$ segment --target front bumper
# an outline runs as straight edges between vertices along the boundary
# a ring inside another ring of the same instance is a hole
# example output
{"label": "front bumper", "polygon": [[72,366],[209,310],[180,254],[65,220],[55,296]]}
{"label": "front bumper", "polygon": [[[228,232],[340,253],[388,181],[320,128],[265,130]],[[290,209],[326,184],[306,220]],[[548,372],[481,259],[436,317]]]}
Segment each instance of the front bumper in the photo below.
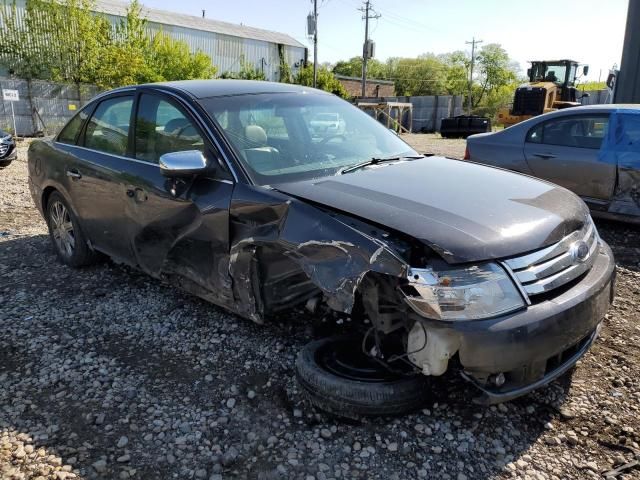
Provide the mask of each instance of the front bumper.
{"label": "front bumper", "polygon": [[[460,335],[459,357],[463,370],[463,376],[482,391],[482,396],[474,400],[483,404],[492,404],[510,400],[547,384],[567,371],[584,355],[597,336],[601,321],[613,300],[615,279],[615,266],[612,252],[606,243],[601,242],[597,258],[591,269],[572,287],[555,297],[529,306],[526,310],[493,319],[465,322],[454,322],[448,325]],[[500,373],[504,374],[505,382],[500,387],[493,384],[492,379]]]}
{"label": "front bumper", "polygon": [[17,149],[15,143],[14,143],[9,144],[8,150],[4,153],[5,154],[0,156],[0,166],[5,166],[7,165],[17,158]]}

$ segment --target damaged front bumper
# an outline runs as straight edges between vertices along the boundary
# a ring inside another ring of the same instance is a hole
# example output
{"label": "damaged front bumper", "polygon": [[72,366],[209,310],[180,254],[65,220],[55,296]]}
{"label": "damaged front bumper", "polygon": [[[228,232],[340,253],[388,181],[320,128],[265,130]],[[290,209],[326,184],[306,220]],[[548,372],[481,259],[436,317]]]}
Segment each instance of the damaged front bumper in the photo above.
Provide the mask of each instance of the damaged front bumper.
{"label": "damaged front bumper", "polygon": [[586,352],[597,336],[601,321],[612,302],[614,293],[615,267],[612,253],[606,243],[602,242],[592,268],[570,288],[555,297],[536,302],[523,310],[491,319],[453,322],[443,322],[420,319],[428,339],[438,340],[439,359],[423,357],[425,365],[434,365],[436,361],[446,362],[457,352],[463,371],[463,376],[482,391],[482,396],[473,400],[482,404],[492,404],[511,400],[549,383],[570,369]]}

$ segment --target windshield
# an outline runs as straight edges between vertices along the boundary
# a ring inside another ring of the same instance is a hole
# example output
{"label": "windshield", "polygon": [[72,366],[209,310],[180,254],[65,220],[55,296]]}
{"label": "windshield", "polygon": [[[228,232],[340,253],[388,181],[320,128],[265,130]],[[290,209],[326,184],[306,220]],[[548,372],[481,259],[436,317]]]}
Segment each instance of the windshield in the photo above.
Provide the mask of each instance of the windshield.
{"label": "windshield", "polygon": [[[548,81],[560,84],[564,83],[567,73],[567,65],[563,63],[558,63],[554,64],[548,63],[533,63],[532,70],[531,81]],[[575,76],[576,67],[571,65],[569,73],[569,79],[568,83],[573,84],[573,80]]]}
{"label": "windshield", "polygon": [[[254,183],[264,185],[322,177],[335,174],[342,168],[375,158],[414,156],[418,155],[411,147],[373,118],[347,102],[331,95],[299,93],[271,93],[265,94],[207,98],[200,101],[203,106],[219,125],[236,151],[240,160]],[[318,121],[326,122],[319,125]]]}

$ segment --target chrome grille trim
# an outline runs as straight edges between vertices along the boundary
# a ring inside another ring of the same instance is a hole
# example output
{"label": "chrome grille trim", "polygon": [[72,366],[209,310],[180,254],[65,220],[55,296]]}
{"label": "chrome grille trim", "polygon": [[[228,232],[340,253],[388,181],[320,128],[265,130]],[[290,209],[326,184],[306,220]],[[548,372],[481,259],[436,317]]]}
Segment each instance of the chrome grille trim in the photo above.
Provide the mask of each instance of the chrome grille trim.
{"label": "chrome grille trim", "polygon": [[0,157],[4,156],[7,152],[9,148],[9,145],[4,143],[1,143],[0,141]]}
{"label": "chrome grille trim", "polygon": [[[531,296],[547,292],[559,287],[578,277],[589,270],[595,261],[597,251],[599,243],[599,238],[593,222],[589,216],[583,228],[565,237],[557,243],[550,246],[523,256],[505,260],[503,263],[512,271],[515,278],[527,295]],[[583,261],[579,261],[573,258],[572,246],[578,241],[585,241],[589,251]]]}

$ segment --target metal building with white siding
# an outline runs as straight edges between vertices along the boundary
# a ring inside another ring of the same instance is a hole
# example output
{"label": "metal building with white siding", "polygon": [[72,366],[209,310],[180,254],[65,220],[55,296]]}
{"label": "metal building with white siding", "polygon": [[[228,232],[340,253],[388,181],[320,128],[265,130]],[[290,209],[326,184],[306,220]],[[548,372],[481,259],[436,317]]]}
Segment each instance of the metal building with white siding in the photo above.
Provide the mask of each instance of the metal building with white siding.
{"label": "metal building with white siding", "polygon": [[[242,60],[263,72],[268,80],[280,81],[280,65],[279,44],[294,76],[307,60],[307,47],[287,34],[241,25],[151,8],[143,7],[141,14],[147,19],[149,31],[153,34],[161,30],[172,37],[186,42],[192,51],[200,50],[211,58],[219,74],[227,72],[239,72]],[[115,0],[97,0],[94,9],[97,13],[104,14],[114,25],[126,16],[127,3]],[[16,5],[19,10],[25,10],[26,0],[17,0]]]}

